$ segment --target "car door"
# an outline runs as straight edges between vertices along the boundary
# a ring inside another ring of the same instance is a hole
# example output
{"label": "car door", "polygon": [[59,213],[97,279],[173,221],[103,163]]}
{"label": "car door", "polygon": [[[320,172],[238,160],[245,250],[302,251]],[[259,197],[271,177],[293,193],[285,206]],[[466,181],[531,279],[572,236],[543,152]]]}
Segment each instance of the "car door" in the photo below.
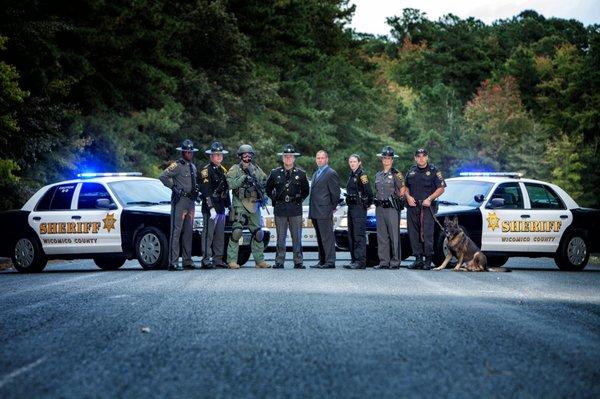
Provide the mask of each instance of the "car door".
{"label": "car door", "polygon": [[530,232],[531,239],[529,251],[540,252],[555,252],[558,248],[562,235],[566,229],[572,222],[573,216],[559,196],[550,186],[544,184],[531,182],[524,182],[525,190],[529,199],[529,207],[528,211],[530,223],[528,227]]}
{"label": "car door", "polygon": [[[76,193],[77,203],[76,210],[71,217],[79,224],[87,227],[87,233],[83,234],[74,234],[73,243],[76,248],[78,253],[115,253],[122,252],[121,229],[121,209],[117,204],[104,185],[96,182],[84,182]],[[98,207],[98,200],[108,200],[109,208]]]}
{"label": "car door", "polygon": [[39,238],[45,253],[49,255],[65,254],[69,254],[73,252],[72,234],[70,234],[70,227],[69,223],[72,222],[72,211],[74,194],[77,187],[77,182],[58,185],[51,187],[42,197],[32,212],[28,215],[29,224],[34,230]]}
{"label": "car door", "polygon": [[[526,252],[530,242],[530,233],[523,231],[521,221],[528,220],[530,211],[525,212],[525,200],[522,187],[518,181],[501,183],[497,185],[492,194],[482,206],[482,250],[487,251],[514,252]],[[501,204],[494,205],[494,199],[498,199]]]}

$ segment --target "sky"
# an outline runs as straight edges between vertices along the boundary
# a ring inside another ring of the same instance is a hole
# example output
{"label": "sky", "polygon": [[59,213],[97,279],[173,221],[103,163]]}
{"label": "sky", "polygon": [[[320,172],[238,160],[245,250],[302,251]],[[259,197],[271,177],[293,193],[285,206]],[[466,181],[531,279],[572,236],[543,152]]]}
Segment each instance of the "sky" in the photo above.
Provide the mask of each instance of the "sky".
{"label": "sky", "polygon": [[569,19],[574,18],[588,25],[600,22],[600,0],[459,0],[349,0],[356,5],[356,9],[351,26],[359,32],[384,35],[389,33],[389,28],[386,22],[386,17],[401,15],[403,8],[415,8],[425,12],[430,20],[436,20],[445,14],[452,13],[462,18],[474,17],[488,24],[498,19],[509,18],[518,14],[525,9],[532,9],[548,18],[555,17]]}

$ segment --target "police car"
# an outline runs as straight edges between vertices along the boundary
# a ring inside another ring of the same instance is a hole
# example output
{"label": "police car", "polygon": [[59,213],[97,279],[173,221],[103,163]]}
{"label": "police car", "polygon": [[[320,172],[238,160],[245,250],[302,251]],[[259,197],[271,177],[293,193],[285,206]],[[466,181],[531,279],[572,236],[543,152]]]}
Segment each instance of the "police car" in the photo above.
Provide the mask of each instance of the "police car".
{"label": "police car", "polygon": [[[306,250],[316,250],[318,247],[316,232],[312,223],[312,220],[308,218],[310,196],[303,201],[302,206],[303,217],[302,222],[302,247]],[[276,231],[274,217],[274,210],[272,205],[269,201],[266,206],[266,210],[263,214],[263,224],[270,232],[272,238],[269,242],[267,249],[271,251],[274,251],[276,247]],[[334,229],[337,226],[347,212],[347,207],[344,198],[345,189],[341,188],[341,196],[339,201],[340,205],[333,214]],[[291,235],[288,228],[286,239],[286,247],[290,249],[292,248],[292,242]]]}
{"label": "police car", "polygon": [[[0,223],[4,228],[0,235],[0,256],[11,257],[15,268],[21,272],[37,272],[43,270],[48,259],[93,259],[97,266],[106,270],[119,269],[127,259],[137,259],[144,269],[164,268],[168,261],[168,239],[170,232],[170,203],[171,191],[157,179],[141,177],[140,173],[94,173],[78,175],[78,179],[45,186],[33,195],[20,210],[0,212]],[[201,246],[202,220],[201,208],[198,204],[194,222],[192,255],[202,256]],[[250,236],[248,232],[243,232],[238,260],[239,265],[246,263],[250,255]],[[226,245],[232,229],[226,224]],[[264,242],[268,243],[270,234],[265,229]]]}
{"label": "police car", "polygon": [[[550,183],[524,178],[519,173],[462,173],[461,177],[445,179],[447,186],[443,195],[438,199],[439,207],[437,218],[443,224],[444,217],[458,216],[459,224],[488,257],[488,263],[493,266],[500,266],[506,263],[509,257],[552,257],[560,270],[582,270],[587,264],[591,253],[600,251],[600,210],[581,208],[562,188]],[[435,248],[434,263],[441,264],[447,252],[444,243],[446,238],[441,232],[440,226],[435,225]],[[409,256],[408,236],[402,229],[406,222],[401,220],[403,258]],[[343,231],[338,231],[335,236],[341,241],[344,236]],[[372,233],[375,228],[375,220],[369,229]],[[370,254],[376,253],[376,248],[370,247]],[[368,245],[373,245],[371,238]]]}

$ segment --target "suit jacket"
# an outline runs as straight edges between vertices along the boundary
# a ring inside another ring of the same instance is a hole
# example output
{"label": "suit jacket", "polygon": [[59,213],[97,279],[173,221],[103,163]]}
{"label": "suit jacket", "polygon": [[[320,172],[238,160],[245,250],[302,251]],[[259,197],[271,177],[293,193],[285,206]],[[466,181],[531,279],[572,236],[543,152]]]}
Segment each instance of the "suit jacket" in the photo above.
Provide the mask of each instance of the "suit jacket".
{"label": "suit jacket", "polygon": [[327,219],[332,217],[334,211],[338,204],[341,194],[339,177],[335,170],[328,166],[315,181],[316,171],[313,176],[310,193],[309,206],[309,213],[308,217],[312,219]]}

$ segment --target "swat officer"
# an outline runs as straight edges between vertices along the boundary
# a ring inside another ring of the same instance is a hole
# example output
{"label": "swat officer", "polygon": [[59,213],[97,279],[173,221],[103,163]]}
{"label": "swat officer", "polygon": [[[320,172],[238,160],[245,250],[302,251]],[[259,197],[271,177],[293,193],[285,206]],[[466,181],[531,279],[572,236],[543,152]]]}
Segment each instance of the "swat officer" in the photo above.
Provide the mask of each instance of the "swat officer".
{"label": "swat officer", "polygon": [[[194,153],[198,151],[191,140],[185,139],[177,150],[181,152],[181,158],[172,164],[163,171],[159,178],[164,185],[172,190],[171,205],[171,222],[169,248],[169,270],[180,270],[184,268],[195,269],[192,259],[192,246],[193,224],[195,213],[195,201],[198,196],[197,184],[196,180],[197,172],[196,168],[192,161]],[[178,262],[181,246],[183,267]]]}
{"label": "swat officer", "polygon": [[416,164],[411,167],[406,176],[406,186],[405,195],[408,206],[407,215],[407,223],[412,252],[415,257],[415,262],[407,267],[411,269],[421,269],[430,270],[432,267],[431,263],[434,252],[433,242],[434,236],[434,215],[437,211],[437,204],[434,200],[444,192],[446,184],[440,171],[433,165],[428,163],[428,153],[425,149],[421,148],[415,152],[415,160]]}
{"label": "swat officer", "polygon": [[264,187],[267,176],[253,161],[255,153],[251,145],[244,144],[239,147],[237,154],[241,162],[232,166],[227,173],[227,180],[229,187],[233,192],[232,217],[232,233],[227,252],[228,264],[229,269],[236,269],[240,267],[237,261],[239,246],[239,240],[242,236],[243,228],[249,228],[251,235],[251,249],[257,268],[269,268],[270,266],[264,259],[264,251],[263,234],[261,222],[261,207],[265,202]]}
{"label": "swat officer", "polygon": [[379,265],[375,266],[376,269],[398,269],[400,265],[401,255],[399,223],[400,221],[400,212],[394,206],[394,197],[396,197],[404,195],[404,180],[400,172],[393,167],[393,160],[398,157],[391,146],[385,146],[380,154],[376,155],[381,159],[382,165],[382,170],[378,171],[375,178],[376,195],[374,201],[376,208],[377,234]]}
{"label": "swat officer", "polygon": [[291,144],[286,144],[278,155],[282,157],[283,166],[272,170],[266,182],[266,193],[271,200],[274,210],[274,217],[277,236],[276,256],[274,268],[283,269],[286,252],[286,239],[288,227],[292,238],[294,269],[304,269],[302,249],[302,203],[309,194],[309,184],[305,171],[295,165],[295,158],[300,155]]}
{"label": "swat officer", "polygon": [[229,187],[227,181],[226,175],[227,170],[222,164],[224,155],[229,153],[224,148],[221,142],[215,141],[205,153],[209,155],[210,161],[200,171],[199,187],[203,197],[202,209],[203,217],[203,253],[202,268],[226,268],[223,257],[224,255],[224,234],[225,220],[230,210],[231,203],[229,195]]}
{"label": "swat officer", "polygon": [[373,194],[370,182],[367,175],[362,169],[360,157],[356,154],[352,154],[348,159],[348,163],[351,170],[346,187],[346,203],[348,207],[348,230],[349,246],[351,257],[351,263],[343,267],[347,269],[366,269],[366,220],[367,210],[373,202]]}

